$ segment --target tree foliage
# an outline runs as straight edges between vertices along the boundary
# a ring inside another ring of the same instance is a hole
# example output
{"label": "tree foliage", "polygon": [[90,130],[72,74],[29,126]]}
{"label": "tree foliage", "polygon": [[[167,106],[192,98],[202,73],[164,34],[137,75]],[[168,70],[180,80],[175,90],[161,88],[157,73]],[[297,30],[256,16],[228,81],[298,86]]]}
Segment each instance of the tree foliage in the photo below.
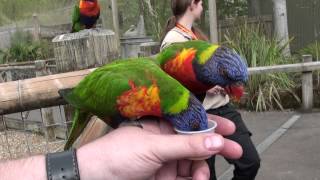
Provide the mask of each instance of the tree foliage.
{"label": "tree foliage", "polygon": [[8,24],[8,23],[17,21],[27,19],[31,17],[33,13],[44,13],[51,10],[65,7],[65,6],[73,4],[76,0],[58,0],[60,1],[52,0],[0,0],[0,25]]}

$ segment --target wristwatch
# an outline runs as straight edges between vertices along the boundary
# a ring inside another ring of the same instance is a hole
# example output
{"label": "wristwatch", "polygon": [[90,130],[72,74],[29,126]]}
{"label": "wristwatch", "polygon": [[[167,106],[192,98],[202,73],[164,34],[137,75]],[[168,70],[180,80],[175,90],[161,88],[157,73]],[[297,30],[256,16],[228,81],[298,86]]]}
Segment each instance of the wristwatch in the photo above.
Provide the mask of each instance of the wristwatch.
{"label": "wristwatch", "polygon": [[77,160],[76,153],[76,149],[72,149],[67,151],[54,153],[48,153],[46,156],[46,161],[47,179],[50,180],[80,180],[80,178]]}

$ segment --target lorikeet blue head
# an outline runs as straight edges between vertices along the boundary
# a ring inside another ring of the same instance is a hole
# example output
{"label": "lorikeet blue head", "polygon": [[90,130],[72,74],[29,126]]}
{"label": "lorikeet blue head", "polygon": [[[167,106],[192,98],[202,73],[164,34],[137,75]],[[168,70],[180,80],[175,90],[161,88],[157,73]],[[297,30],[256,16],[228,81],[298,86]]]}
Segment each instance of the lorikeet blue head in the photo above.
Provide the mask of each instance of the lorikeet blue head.
{"label": "lorikeet blue head", "polygon": [[247,66],[245,62],[234,50],[221,46],[216,49],[216,51],[205,64],[194,63],[194,68],[195,74],[197,79],[204,84],[218,85],[225,88],[228,94],[232,95],[235,99],[239,100],[243,93],[243,85],[248,79],[248,75]]}
{"label": "lorikeet blue head", "polygon": [[169,120],[173,125],[175,127],[180,130],[185,131],[195,131],[204,130],[208,128],[207,117],[206,112],[202,105],[202,104],[194,95],[190,94],[189,99],[188,107],[184,111],[177,114],[176,115],[164,114],[163,115],[164,118]]}

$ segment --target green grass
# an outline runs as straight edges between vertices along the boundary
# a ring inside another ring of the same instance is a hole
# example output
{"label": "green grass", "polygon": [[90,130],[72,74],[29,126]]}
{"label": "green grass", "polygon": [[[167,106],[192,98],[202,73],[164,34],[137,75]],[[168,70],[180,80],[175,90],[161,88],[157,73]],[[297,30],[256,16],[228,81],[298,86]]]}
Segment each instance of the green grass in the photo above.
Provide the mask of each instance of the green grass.
{"label": "green grass", "polygon": [[[275,65],[293,63],[294,59],[283,56],[281,52],[286,47],[280,45],[277,40],[271,37],[270,38],[265,36],[263,25],[249,25],[245,22],[244,25],[238,27],[232,32],[228,32],[225,37],[227,45],[235,49],[241,56],[245,58],[249,67],[254,67]],[[246,102],[246,106],[257,111],[262,111],[276,109],[284,109],[281,97],[281,93],[289,93],[297,101],[301,101],[294,92],[295,83],[288,74],[282,73],[278,73],[276,74],[267,74],[250,76],[246,89],[248,93],[248,101]]]}
{"label": "green grass", "polygon": [[1,50],[0,55],[0,63],[20,62],[24,61],[28,61],[40,59],[45,59],[53,56],[52,52],[53,52],[51,45],[47,40],[33,41],[32,36],[30,33],[19,31],[17,31],[11,38],[11,45],[8,49],[4,50]]}

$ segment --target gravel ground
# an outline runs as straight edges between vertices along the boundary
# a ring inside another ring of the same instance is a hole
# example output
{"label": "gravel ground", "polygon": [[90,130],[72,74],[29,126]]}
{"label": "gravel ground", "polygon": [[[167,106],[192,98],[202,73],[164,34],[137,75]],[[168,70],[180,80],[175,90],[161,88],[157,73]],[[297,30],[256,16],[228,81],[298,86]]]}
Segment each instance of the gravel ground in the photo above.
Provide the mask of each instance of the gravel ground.
{"label": "gravel ground", "polygon": [[9,131],[9,130],[4,132],[0,132],[0,161],[5,160],[27,157],[32,155],[41,154],[49,152],[53,152],[62,151],[65,141],[63,140],[59,140],[47,143],[46,138],[42,135],[36,133],[17,131]]}

